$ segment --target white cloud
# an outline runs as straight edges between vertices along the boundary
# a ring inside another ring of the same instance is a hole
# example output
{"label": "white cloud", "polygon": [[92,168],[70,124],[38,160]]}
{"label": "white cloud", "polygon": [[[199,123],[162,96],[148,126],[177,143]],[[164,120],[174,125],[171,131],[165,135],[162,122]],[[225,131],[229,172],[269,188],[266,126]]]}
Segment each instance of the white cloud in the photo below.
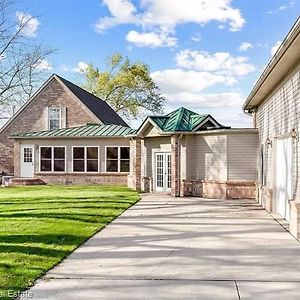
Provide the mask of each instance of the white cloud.
{"label": "white cloud", "polygon": [[200,33],[195,33],[191,38],[192,41],[196,42],[200,42],[202,39],[202,37]]}
{"label": "white cloud", "polygon": [[192,92],[198,92],[203,90],[206,88],[213,86],[217,84],[224,84],[229,86],[237,83],[233,77],[229,76],[225,76],[213,74],[209,72],[199,72],[191,70],[173,69],[168,69],[151,73],[151,75],[154,80],[158,85],[163,93],[168,94],[173,94],[185,92],[187,91]]}
{"label": "white cloud", "polygon": [[40,70],[52,70],[53,68],[51,64],[45,59],[40,60],[36,65],[36,68]]}
{"label": "white cloud", "polygon": [[290,9],[294,7],[296,3],[296,0],[292,0],[290,1],[286,4],[282,5],[277,8],[273,10],[270,10],[266,13],[271,14],[276,14],[282,11],[284,11]]}
{"label": "white cloud", "polygon": [[[171,32],[179,25],[190,23],[194,23],[204,25],[210,22],[215,21],[227,26],[232,31],[237,31],[241,29],[245,22],[239,9],[235,8],[231,5],[231,0],[184,0],[186,1],[178,0],[140,0],[139,6],[135,6],[131,0],[103,0],[102,3],[107,6],[111,16],[103,16],[95,23],[95,30],[100,33],[119,25],[126,24],[133,24],[141,27],[144,31],[137,37],[144,40],[149,32]],[[134,31],[136,40],[138,32]]]}
{"label": "white cloud", "polygon": [[84,62],[80,61],[81,62],[78,62],[77,66],[71,69],[71,71],[78,73],[84,73],[88,67],[88,64]]}
{"label": "white cloud", "polygon": [[82,61],[79,61],[77,65],[74,67],[70,67],[64,64],[60,66],[60,70],[64,72],[68,72],[83,73],[85,72],[88,66],[88,64]]}
{"label": "white cloud", "polygon": [[29,14],[28,14],[21,12],[16,12],[16,15],[19,28],[18,29],[22,27],[21,32],[24,36],[29,37],[35,37],[40,23],[37,18],[34,17]]}
{"label": "white cloud", "polygon": [[176,62],[179,67],[193,69],[198,71],[202,71],[215,72],[216,74],[220,74],[230,76],[243,76],[255,71],[255,68],[252,64],[248,63],[248,58],[243,56],[232,57],[230,53],[226,52],[219,52],[212,54],[202,51],[195,51],[187,49],[179,52],[176,56]]}
{"label": "white cloud", "polygon": [[126,40],[129,42],[134,44],[139,47],[150,47],[154,48],[159,47],[172,47],[176,45],[177,41],[176,37],[170,36],[168,32],[149,32],[141,33],[131,30],[126,36]]}
{"label": "white cloud", "polygon": [[168,100],[168,103],[171,103],[172,105],[191,106],[196,105],[200,107],[210,108],[211,107],[229,107],[227,106],[234,107],[241,107],[244,100],[244,97],[239,93],[234,92],[220,93],[214,93],[210,94],[206,93],[202,93],[182,92],[183,93],[169,94],[164,94]]}
{"label": "white cloud", "polygon": [[106,31],[106,30],[121,24],[138,23],[139,21],[137,16],[135,15],[137,11],[135,7],[131,1],[129,0],[104,0],[102,1],[103,5],[106,5],[112,16],[108,16],[100,18],[96,23],[95,26],[95,30],[100,33]]}
{"label": "white cloud", "polygon": [[283,43],[281,41],[277,41],[275,45],[271,48],[271,54],[273,57],[281,45]]}
{"label": "white cloud", "polygon": [[246,51],[254,47],[253,46],[251,43],[247,42],[243,42],[240,46],[239,48],[239,52],[240,50],[241,52]]}

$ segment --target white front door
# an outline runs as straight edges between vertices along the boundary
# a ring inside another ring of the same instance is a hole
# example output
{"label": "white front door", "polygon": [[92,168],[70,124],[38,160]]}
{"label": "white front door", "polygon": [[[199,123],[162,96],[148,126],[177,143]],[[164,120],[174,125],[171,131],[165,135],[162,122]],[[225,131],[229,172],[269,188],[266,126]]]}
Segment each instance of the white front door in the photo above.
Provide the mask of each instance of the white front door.
{"label": "white front door", "polygon": [[163,192],[170,191],[171,189],[171,153],[155,153],[155,164],[156,168],[155,181],[155,190],[158,191]]}
{"label": "white front door", "polygon": [[275,192],[276,208],[276,212],[289,221],[290,217],[290,209],[288,201],[292,199],[292,178],[293,172],[292,168],[293,152],[293,147],[292,138],[290,137],[288,138],[278,138],[276,142],[276,161],[275,168],[276,172],[275,177]]}
{"label": "white front door", "polygon": [[22,145],[21,148],[21,165],[20,163],[21,169],[21,177],[28,178],[32,178],[34,175],[34,146],[32,145]]}

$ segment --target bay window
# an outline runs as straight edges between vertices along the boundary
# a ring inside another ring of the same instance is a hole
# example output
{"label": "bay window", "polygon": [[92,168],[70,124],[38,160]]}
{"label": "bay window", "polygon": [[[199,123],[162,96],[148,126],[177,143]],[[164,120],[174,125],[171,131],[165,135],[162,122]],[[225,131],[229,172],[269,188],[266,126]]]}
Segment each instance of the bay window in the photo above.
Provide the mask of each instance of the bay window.
{"label": "bay window", "polygon": [[130,148],[128,147],[117,146],[114,146],[110,147],[106,147],[106,172],[129,172],[130,152]]}
{"label": "bay window", "polygon": [[65,152],[65,147],[58,147],[50,146],[46,147],[42,146],[44,147],[40,147],[40,172],[65,172],[65,156],[66,150]]}

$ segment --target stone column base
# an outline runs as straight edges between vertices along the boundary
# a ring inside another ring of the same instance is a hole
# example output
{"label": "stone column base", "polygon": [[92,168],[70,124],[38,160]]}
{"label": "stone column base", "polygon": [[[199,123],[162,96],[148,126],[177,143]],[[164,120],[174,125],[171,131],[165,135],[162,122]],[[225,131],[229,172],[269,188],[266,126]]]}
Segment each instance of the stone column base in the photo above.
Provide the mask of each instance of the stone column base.
{"label": "stone column base", "polygon": [[298,203],[294,201],[289,201],[290,207],[290,215],[289,230],[292,235],[297,239],[300,239],[300,203]]}

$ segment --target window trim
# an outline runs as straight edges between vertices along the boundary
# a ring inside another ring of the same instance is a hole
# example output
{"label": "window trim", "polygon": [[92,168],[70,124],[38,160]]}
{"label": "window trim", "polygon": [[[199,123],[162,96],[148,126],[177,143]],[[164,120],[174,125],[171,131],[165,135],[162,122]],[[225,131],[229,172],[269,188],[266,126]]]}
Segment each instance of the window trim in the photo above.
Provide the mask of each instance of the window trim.
{"label": "window trim", "polygon": [[[66,146],[62,146],[56,145],[57,146],[50,145],[52,146],[44,145],[40,145],[39,148],[39,172],[42,173],[60,173],[62,174],[67,172],[67,148]],[[65,166],[64,171],[54,171],[54,148],[64,148],[65,150]],[[51,166],[51,170],[53,171],[42,171],[41,168],[41,148],[50,148],[52,149]]]}
{"label": "window trim", "polygon": [[[91,145],[85,146],[87,145],[73,145],[72,148],[71,159],[72,157],[72,167],[71,172],[76,174],[80,173],[95,174],[101,173],[100,155],[100,146],[95,146]],[[88,171],[87,170],[87,160],[88,162],[87,155],[87,148],[98,148],[98,171],[92,171],[94,172]],[[75,148],[84,148],[84,171],[74,171],[74,153],[73,149]]]}
{"label": "window trim", "polygon": [[[112,145],[110,146],[105,146],[105,173],[118,174],[118,173],[123,174],[129,174],[130,172],[130,159],[131,161],[130,154],[130,146],[125,145],[123,146]],[[113,172],[107,171],[107,148],[118,148],[118,170],[117,172]],[[127,172],[121,172],[121,148],[129,148],[129,171]]]}
{"label": "window trim", "polygon": [[[62,108],[60,107],[48,107],[48,126],[49,130],[58,130],[62,128]],[[50,119],[51,121],[50,117],[50,113],[51,109],[58,109],[59,111],[59,128],[57,129],[51,129],[50,123],[51,125]]]}

